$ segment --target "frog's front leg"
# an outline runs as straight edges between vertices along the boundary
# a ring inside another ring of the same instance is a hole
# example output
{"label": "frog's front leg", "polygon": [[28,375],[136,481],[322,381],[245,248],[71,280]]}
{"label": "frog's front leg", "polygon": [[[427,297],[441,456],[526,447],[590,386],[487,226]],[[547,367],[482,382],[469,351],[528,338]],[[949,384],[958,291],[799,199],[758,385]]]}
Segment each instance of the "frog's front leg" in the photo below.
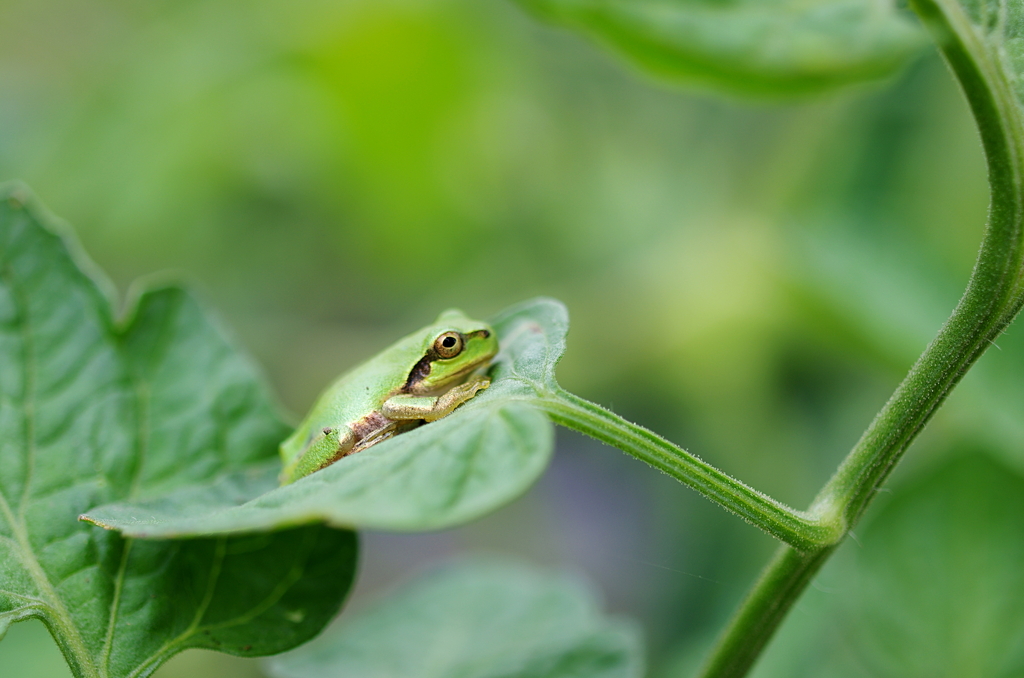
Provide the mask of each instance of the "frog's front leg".
{"label": "frog's front leg", "polygon": [[353,448],[356,442],[356,436],[350,427],[346,426],[319,429],[314,436],[309,439],[303,451],[294,458],[292,462],[285,467],[280,476],[283,483],[291,482],[314,472],[331,464],[349,453]]}
{"label": "frog's front leg", "polygon": [[490,385],[490,379],[485,376],[478,376],[462,384],[453,387],[441,395],[437,397],[402,394],[393,396],[384,402],[381,411],[388,419],[397,420],[423,420],[431,422],[448,415],[460,405],[475,396],[477,392],[486,388]]}

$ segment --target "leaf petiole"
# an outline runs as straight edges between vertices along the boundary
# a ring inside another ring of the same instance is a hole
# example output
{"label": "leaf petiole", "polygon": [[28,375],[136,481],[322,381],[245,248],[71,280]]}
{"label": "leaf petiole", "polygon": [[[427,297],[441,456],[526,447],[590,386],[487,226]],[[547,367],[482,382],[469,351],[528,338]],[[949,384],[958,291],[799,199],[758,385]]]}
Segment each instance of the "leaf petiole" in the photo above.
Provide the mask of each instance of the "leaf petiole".
{"label": "leaf petiole", "polygon": [[545,392],[534,404],[542,408],[555,422],[613,446],[667,474],[799,551],[815,551],[838,542],[845,533],[845,526],[840,516],[823,504],[814,513],[796,510],[739,481],[651,431],[631,422],[596,404],[556,387]]}

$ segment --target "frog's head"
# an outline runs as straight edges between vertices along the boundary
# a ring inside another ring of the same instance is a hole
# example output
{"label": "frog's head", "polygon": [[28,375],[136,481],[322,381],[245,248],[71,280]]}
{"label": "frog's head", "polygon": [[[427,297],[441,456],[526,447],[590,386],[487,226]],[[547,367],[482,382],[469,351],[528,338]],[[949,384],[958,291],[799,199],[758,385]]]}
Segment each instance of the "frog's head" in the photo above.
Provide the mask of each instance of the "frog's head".
{"label": "frog's head", "polygon": [[442,313],[426,331],[424,341],[429,343],[425,347],[424,355],[408,377],[407,390],[414,393],[429,393],[443,391],[463,381],[474,371],[487,365],[498,351],[498,341],[494,331],[487,323],[469,318],[460,311],[452,309]]}

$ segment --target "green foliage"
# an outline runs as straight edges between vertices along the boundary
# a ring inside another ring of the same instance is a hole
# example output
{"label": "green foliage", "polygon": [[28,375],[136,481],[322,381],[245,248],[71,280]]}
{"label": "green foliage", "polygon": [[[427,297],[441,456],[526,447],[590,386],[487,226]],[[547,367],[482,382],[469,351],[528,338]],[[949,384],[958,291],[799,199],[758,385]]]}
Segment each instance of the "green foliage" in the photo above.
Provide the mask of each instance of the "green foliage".
{"label": "green foliage", "polygon": [[899,484],[856,532],[858,541],[848,543],[822,571],[816,587],[809,590],[752,676],[756,678],[779,677],[801,678],[826,675],[844,678],[867,676],[986,676],[1009,678],[1024,672],[1024,650],[1019,642],[1024,632],[1024,574],[1019,565],[1024,555],[1024,479],[1014,470],[996,461],[985,451],[969,448],[926,473]]}
{"label": "green foliage", "polygon": [[805,94],[890,75],[923,45],[919,30],[887,0],[818,0],[811,2],[744,0],[733,2],[710,2],[706,0],[518,0],[522,5],[553,21],[589,32],[653,73],[675,79],[731,91],[758,95]]}
{"label": "green foliage", "polygon": [[573,577],[547,575],[502,563],[470,562],[438,568],[403,586],[368,612],[344,622],[305,647],[267,663],[270,674],[276,678],[323,678],[357,676],[365,678],[499,678],[640,678],[643,674],[642,649],[637,631],[632,625],[602,617],[591,590]]}
{"label": "green foliage", "polygon": [[[611,394],[618,407],[726,458],[723,466],[759,472],[801,500],[836,461],[819,450],[842,449],[941,319],[902,286],[911,261],[927,302],[948,308],[966,236],[947,238],[951,226],[976,218],[956,179],[943,191],[930,154],[914,155],[923,169],[900,166],[910,137],[934,154],[950,138],[928,100],[906,112],[926,65],[890,93],[787,110],[739,112],[709,101],[657,109],[658,97],[602,68],[581,79],[574,61],[538,86],[522,78],[544,41],[518,34],[496,79],[484,63],[499,52],[475,25],[411,3],[306,13],[283,3],[259,2],[227,43],[213,16],[241,17],[215,2],[176,7],[169,30],[136,17],[101,22],[100,43],[119,30],[161,46],[149,62],[106,52],[97,62],[132,65],[97,95],[36,136],[54,145],[49,176],[77,204],[92,202],[107,247],[161,219],[168,228],[154,249],[196,239],[209,271],[227,281],[240,261],[256,272],[236,298],[276,297],[283,316],[298,306],[321,313],[300,332],[311,390],[377,338],[316,334],[334,315],[391,318],[394,307],[425,308],[536,286],[568,290],[592,342],[568,360],[562,381]],[[0,210],[0,533],[0,625],[32,616],[45,620],[79,676],[144,675],[184,646],[213,647],[245,655],[278,651],[313,635],[336,610],[350,583],[356,545],[351,534],[304,522],[418,531],[458,525],[507,503],[533,483],[551,458],[551,427],[540,412],[641,458],[785,542],[707,664],[706,676],[740,676],[758,659],[778,625],[959,380],[1004,330],[1021,305],[1024,129],[1020,6],[984,1],[919,0],[915,7],[961,81],[982,133],[993,191],[990,225],[975,274],[960,307],[808,512],[797,511],[727,476],[659,436],[560,389],[553,376],[567,324],[560,304],[541,301],[515,308],[498,318],[504,349],[493,387],[451,417],[385,443],[286,488],[276,489],[274,447],[286,431],[251,371],[180,288],[141,292],[128,320],[115,321],[101,287],[81,274],[15,195]],[[855,628],[876,673],[974,669],[1016,672],[1017,609],[992,593],[1018,589],[1019,528],[990,497],[1019,494],[1016,477],[976,459],[908,487],[860,531],[865,556],[835,576],[858,587],[800,633],[814,639],[837,617]],[[728,91],[761,94],[807,93],[889,74],[916,51],[920,33],[886,2],[712,3],[655,1],[521,0],[537,12],[595,35],[657,74]],[[309,653],[379,666],[405,658],[397,627],[434,649],[437,629],[482,631],[477,616],[442,615],[478,579],[462,570],[440,592],[415,587]],[[782,222],[794,229],[862,227],[864,264],[831,234],[807,236],[814,266],[848,265],[836,278],[868,311],[854,318],[816,279],[784,282]],[[1024,439],[1009,393],[1020,392],[1004,368],[1002,391],[987,374],[941,425],[939,448],[971,436],[970,413]],[[750,558],[674,503],[660,537],[698,543],[738,572]],[[689,632],[717,612],[679,603],[678,589],[650,584],[662,610],[661,636]],[[631,536],[659,525],[645,484],[625,512]],[[897,273],[875,286],[882,303],[863,302],[861,277],[883,252]],[[636,642],[598,632],[583,644],[597,656],[631,657]],[[35,117],[16,95],[0,103],[4,129],[28,129]],[[806,675],[857,670],[794,644]],[[794,337],[793,316],[853,346],[848,352]],[[497,608],[528,596],[514,574],[489,579]],[[0,170],[36,165],[11,160],[25,145],[17,133],[0,137]],[[643,134],[596,143],[592,135],[630,120]],[[142,83],[160,83],[140,110],[122,104]],[[602,527],[598,541],[612,553],[632,552]],[[497,659],[453,652],[445,659],[481,666]],[[561,650],[547,646],[532,672],[544,672]],[[837,386],[825,387],[820,368],[840,365]],[[81,512],[131,539],[74,521]],[[275,322],[257,316],[253,337],[273,334]],[[516,88],[546,93],[522,105]],[[133,253],[122,259],[122,272],[141,265]],[[717,599],[734,600],[734,589],[721,584]],[[193,53],[193,30],[210,37]],[[1004,437],[1000,455],[1020,460]],[[978,570],[998,583],[979,587]],[[105,160],[122,172],[94,171]]]}
{"label": "green foliage", "polygon": [[515,307],[491,320],[501,343],[491,386],[449,416],[373,446],[291,484],[277,488],[278,463],[219,477],[213,486],[191,486],[151,502],[123,502],[90,510],[84,518],[131,536],[152,538],[208,536],[274,528],[315,521],[350,527],[402,530],[440,529],[476,518],[519,496],[543,472],[550,459],[553,443],[552,424],[528,402],[536,396],[529,381],[551,375],[562,353],[568,323],[563,305],[550,300],[540,300]]}
{"label": "green foliage", "polygon": [[[835,617],[858,637],[863,664],[894,675],[1011,676],[1024,672],[1024,650],[1019,643],[1024,634],[1024,573],[1018,565],[1024,557],[1024,480],[1012,469],[996,462],[983,450],[969,449],[936,470],[905,484],[857,535],[862,547],[851,544],[846,560],[829,578],[839,586],[831,604],[839,608]],[[919,649],[915,653],[904,652],[905,646]]]}
{"label": "green foliage", "polygon": [[244,656],[277,653],[310,639],[336,612],[352,581],[356,551],[354,534],[320,526],[228,539],[137,542],[77,521],[78,514],[100,504],[182,486],[255,465],[276,454],[276,444],[286,430],[273,413],[266,391],[251,367],[206,319],[194,301],[181,289],[165,288],[142,293],[131,318],[119,324],[112,316],[111,303],[80,254],[73,257],[22,187],[0,191],[0,547],[0,633],[15,621],[38,617],[48,626],[77,677],[147,676],[170,656],[188,647],[205,647]]}

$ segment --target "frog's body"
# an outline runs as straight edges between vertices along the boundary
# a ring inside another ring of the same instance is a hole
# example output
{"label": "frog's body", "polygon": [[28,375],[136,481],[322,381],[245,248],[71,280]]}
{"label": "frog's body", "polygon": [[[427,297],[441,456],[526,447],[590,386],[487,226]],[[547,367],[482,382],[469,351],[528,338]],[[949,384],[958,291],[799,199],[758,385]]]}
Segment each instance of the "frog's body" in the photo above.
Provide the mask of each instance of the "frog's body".
{"label": "frog's body", "polygon": [[444,313],[433,324],[403,338],[375,357],[343,375],[323,393],[305,420],[280,447],[285,466],[281,476],[282,483],[289,483],[333,463],[339,459],[421,424],[444,417],[491,383],[479,371],[487,365],[497,352],[497,340],[493,331],[486,323],[470,319],[460,312],[452,310]]}

